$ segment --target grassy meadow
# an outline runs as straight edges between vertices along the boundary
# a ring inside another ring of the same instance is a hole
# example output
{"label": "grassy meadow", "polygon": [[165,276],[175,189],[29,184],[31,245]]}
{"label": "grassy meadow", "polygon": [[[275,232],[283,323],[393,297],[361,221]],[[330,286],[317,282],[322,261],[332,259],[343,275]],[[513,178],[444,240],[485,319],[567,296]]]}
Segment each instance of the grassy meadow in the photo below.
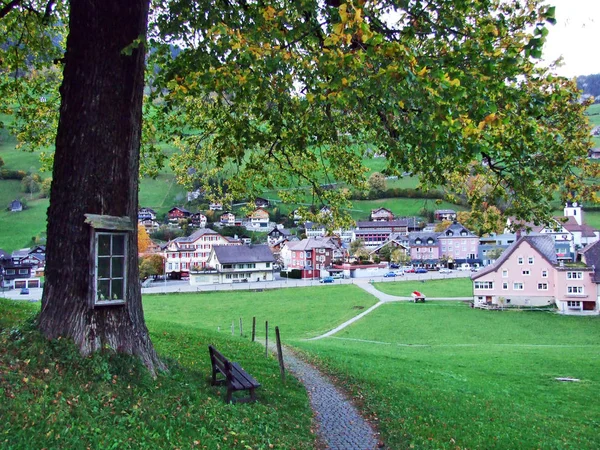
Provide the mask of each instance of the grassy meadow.
{"label": "grassy meadow", "polygon": [[[265,359],[261,346],[250,342],[251,318],[256,316],[258,340],[264,338],[264,322],[268,319],[271,331],[279,325],[283,342],[296,348],[344,387],[377,426],[387,449],[514,448],[593,449],[600,447],[598,428],[600,384],[600,318],[566,317],[546,312],[514,311],[483,311],[469,308],[465,302],[435,301],[420,304],[397,302],[386,304],[330,338],[313,341],[304,340],[328,330],[374,304],[376,300],[354,285],[337,285],[258,292],[230,292],[154,295],[144,297],[145,316],[156,348],[172,370],[152,381],[131,359],[101,354],[82,360],[64,343],[47,343],[14,323],[36,309],[37,305],[0,302],[0,389],[9,400],[1,403],[0,441],[18,448],[70,446],[76,437],[85,445],[98,448],[139,446],[203,448],[314,448],[306,393],[293,378],[281,384],[275,359]],[[213,343],[262,382],[257,405],[224,405],[221,391],[209,385],[208,343]],[[421,283],[434,293],[464,292],[463,279]],[[394,287],[396,296],[413,289],[410,282],[376,283],[381,290]],[[574,377],[582,381],[562,384],[556,377]],[[243,317],[244,335],[239,332],[239,317]],[[236,325],[233,337],[230,330],[232,321]]]}

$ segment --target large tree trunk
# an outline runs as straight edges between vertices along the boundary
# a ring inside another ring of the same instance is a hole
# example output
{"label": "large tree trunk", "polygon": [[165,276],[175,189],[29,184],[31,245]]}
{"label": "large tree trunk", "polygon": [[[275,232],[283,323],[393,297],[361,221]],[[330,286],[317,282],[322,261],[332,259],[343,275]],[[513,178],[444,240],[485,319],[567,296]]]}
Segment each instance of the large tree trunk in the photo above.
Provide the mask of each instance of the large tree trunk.
{"label": "large tree trunk", "polygon": [[134,45],[135,40],[144,36],[147,26],[149,0],[71,0],[71,6],[60,110],[48,220],[46,280],[39,326],[44,335],[51,340],[60,336],[73,339],[85,356],[104,347],[139,356],[152,373],[163,367],[154,350],[143,318],[140,286],[138,281],[137,234],[134,230],[127,233],[127,279],[124,305],[94,306],[95,287],[92,237],[93,229],[85,222],[87,214],[128,217],[136,230],[138,199],[138,171],[145,56],[143,44]]}

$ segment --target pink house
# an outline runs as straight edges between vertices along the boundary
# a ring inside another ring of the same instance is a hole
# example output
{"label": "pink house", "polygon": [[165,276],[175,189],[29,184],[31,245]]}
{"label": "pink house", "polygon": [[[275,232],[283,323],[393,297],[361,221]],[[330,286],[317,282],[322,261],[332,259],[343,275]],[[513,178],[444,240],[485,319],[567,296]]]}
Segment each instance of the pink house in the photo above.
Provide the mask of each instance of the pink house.
{"label": "pink house", "polygon": [[475,235],[459,223],[455,222],[438,235],[438,239],[440,247],[440,256],[445,256],[457,263],[466,262],[470,262],[477,259],[479,242],[479,237]]}
{"label": "pink house", "polygon": [[440,257],[438,237],[438,233],[410,233],[409,236],[410,252],[411,262],[418,264],[435,264]]}
{"label": "pink house", "polygon": [[600,246],[596,252],[590,247],[587,261],[572,263],[559,262],[557,258],[554,241],[551,236],[538,235],[534,236],[529,235],[520,238],[500,256],[495,263],[472,275],[475,306],[546,306],[555,304],[561,314],[594,315],[599,314],[598,301],[598,286],[594,267],[589,260],[600,257]]}

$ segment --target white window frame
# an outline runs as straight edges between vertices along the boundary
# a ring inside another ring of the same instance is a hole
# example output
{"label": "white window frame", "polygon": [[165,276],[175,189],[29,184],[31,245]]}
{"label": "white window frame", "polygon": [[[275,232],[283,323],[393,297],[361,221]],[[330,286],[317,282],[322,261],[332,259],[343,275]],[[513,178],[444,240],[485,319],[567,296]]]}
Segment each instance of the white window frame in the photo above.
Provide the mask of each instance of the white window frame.
{"label": "white window frame", "polygon": [[519,256],[517,260],[517,262],[519,265],[523,265],[524,263],[524,258],[521,256]]}
{"label": "white window frame", "polygon": [[530,270],[522,270],[522,275],[525,276],[530,276]]}
{"label": "white window frame", "polygon": [[567,286],[567,294],[570,294],[581,295],[585,294],[583,286]]}
{"label": "white window frame", "polygon": [[502,278],[508,278],[508,269],[507,271],[506,269],[502,271]]}
{"label": "white window frame", "polygon": [[547,291],[548,289],[548,283],[538,283],[537,288],[537,290],[542,291]]}
{"label": "white window frame", "polygon": [[493,281],[475,281],[474,284],[474,289],[487,290],[494,290]]}
{"label": "white window frame", "polygon": [[524,283],[520,282],[514,282],[513,285],[513,290],[524,290]]}
{"label": "white window frame", "polygon": [[502,285],[502,289],[504,290],[508,290],[508,282],[503,282]]}
{"label": "white window frame", "polygon": [[575,272],[567,272],[567,279],[583,279],[583,272],[577,271],[573,271]]}
{"label": "white window frame", "polygon": [[[94,290],[93,294],[94,302],[94,306],[115,305],[120,305],[125,303],[127,298],[127,273],[128,237],[127,232],[103,231],[94,232]],[[99,255],[99,241],[102,236],[111,236],[109,255]],[[101,277],[99,273],[99,260],[100,258],[109,260],[109,277]],[[123,255],[113,253],[113,247],[114,237],[119,237],[123,239]],[[109,299],[101,298],[102,295],[99,290],[99,284],[103,281],[108,281],[109,285]],[[121,276],[114,276],[113,271],[113,260],[123,258]],[[120,298],[112,293],[113,285],[113,281],[122,280],[122,297]]]}
{"label": "white window frame", "polygon": [[534,257],[530,256],[529,258],[528,256],[528,263],[529,265],[533,265],[534,263]]}
{"label": "white window frame", "polygon": [[548,271],[544,269],[544,270],[541,271],[541,277],[544,278],[548,278]]}

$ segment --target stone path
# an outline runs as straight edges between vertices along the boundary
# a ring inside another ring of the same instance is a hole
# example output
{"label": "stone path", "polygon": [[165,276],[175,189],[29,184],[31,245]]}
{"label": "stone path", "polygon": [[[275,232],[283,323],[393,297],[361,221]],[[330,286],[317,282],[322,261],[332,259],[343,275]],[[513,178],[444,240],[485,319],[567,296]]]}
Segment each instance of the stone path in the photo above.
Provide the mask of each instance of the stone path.
{"label": "stone path", "polygon": [[321,441],[331,450],[372,450],[378,448],[378,440],[376,434],[368,422],[366,422],[346,396],[341,392],[323,375],[316,369],[291,353],[288,349],[283,349],[286,369],[302,382],[306,388],[309,395],[311,406],[315,414],[315,421],[317,425],[317,433]]}

